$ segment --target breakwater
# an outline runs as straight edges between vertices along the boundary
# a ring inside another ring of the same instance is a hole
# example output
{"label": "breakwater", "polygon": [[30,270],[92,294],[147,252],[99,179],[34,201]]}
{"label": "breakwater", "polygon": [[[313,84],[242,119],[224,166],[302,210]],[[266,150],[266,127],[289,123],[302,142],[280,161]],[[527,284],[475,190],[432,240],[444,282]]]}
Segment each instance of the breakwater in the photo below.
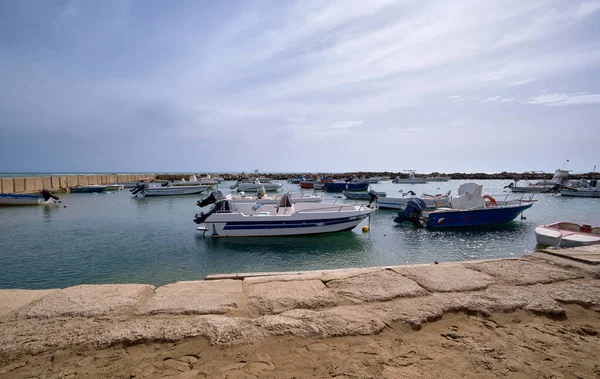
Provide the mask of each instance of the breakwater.
{"label": "breakwater", "polygon": [[0,193],[8,194],[15,193],[30,193],[40,191],[44,189],[48,190],[57,191],[65,190],[70,187],[81,185],[108,184],[131,182],[156,179],[156,174],[103,174],[101,175],[74,175],[52,176],[20,177],[6,177],[0,179]]}
{"label": "breakwater", "polygon": [[[415,176],[419,178],[437,177],[442,176],[448,177],[453,180],[484,180],[491,179],[512,180],[516,179],[521,180],[536,180],[551,179],[554,174],[550,173],[541,173],[531,172],[519,173],[511,172],[489,173],[445,173],[433,172],[424,174],[415,173]],[[304,172],[306,173],[269,173],[257,174],[260,176],[268,177],[275,180],[286,180],[290,178],[296,178],[301,175],[308,176],[326,175],[336,179],[371,177],[378,177],[392,179],[398,176],[402,178],[408,178],[407,172],[396,172],[386,171],[382,172],[366,171],[359,171],[357,172],[331,173]],[[183,178],[187,180],[193,174],[169,173],[156,174],[156,180],[179,180]],[[254,174],[250,173],[217,173],[213,174],[208,174],[214,177],[219,177],[225,180],[238,180]],[[598,173],[590,172],[570,175],[575,178],[590,179],[600,176]],[[208,175],[204,173],[195,173],[198,178]]]}

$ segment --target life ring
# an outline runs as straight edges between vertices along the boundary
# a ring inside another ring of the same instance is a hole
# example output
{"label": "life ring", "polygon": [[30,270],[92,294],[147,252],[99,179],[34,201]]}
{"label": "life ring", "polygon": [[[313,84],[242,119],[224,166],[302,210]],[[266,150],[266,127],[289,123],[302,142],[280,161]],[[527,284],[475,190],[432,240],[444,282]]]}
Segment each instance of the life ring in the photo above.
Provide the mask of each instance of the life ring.
{"label": "life ring", "polygon": [[483,199],[485,199],[489,200],[491,205],[493,206],[497,206],[497,202],[494,198],[489,195],[485,195],[484,194]]}

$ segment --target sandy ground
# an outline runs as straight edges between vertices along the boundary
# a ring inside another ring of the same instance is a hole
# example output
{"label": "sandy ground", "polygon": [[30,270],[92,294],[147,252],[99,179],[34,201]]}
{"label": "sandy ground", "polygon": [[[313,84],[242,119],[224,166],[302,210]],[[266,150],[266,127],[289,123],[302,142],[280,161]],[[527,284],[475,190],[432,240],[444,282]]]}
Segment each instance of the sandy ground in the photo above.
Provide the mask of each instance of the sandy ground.
{"label": "sandy ground", "polygon": [[424,325],[420,330],[414,330],[405,324],[393,324],[379,334],[367,336],[349,336],[320,339],[289,336],[271,337],[232,346],[217,346],[200,337],[187,339],[176,343],[151,343],[84,351],[62,350],[35,356],[27,355],[0,368],[0,378],[277,378],[494,378],[499,377],[522,378],[600,378],[600,312],[574,305],[565,305],[566,316],[549,317],[522,310],[511,313],[494,313],[491,317],[462,313],[448,313],[438,320]]}

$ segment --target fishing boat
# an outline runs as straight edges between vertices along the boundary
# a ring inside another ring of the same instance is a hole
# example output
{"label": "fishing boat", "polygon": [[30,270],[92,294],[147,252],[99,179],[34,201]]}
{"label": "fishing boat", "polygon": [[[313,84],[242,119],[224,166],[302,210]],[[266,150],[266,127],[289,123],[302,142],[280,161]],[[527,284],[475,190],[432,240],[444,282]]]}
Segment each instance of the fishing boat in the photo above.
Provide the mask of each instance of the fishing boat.
{"label": "fishing boat", "polygon": [[279,183],[262,183],[258,180],[254,180],[246,181],[239,181],[230,187],[231,190],[236,189],[238,192],[243,191],[255,191],[259,190],[263,188],[267,191],[276,191],[282,188],[283,184]]}
{"label": "fishing boat", "polygon": [[3,206],[34,205],[53,205],[62,204],[58,196],[51,194],[48,190],[43,190],[40,195],[34,194],[0,194],[0,205]]}
{"label": "fishing boat", "polygon": [[[239,204],[240,203],[248,203],[255,204],[253,203],[266,204],[278,204],[283,196],[283,195],[270,196],[266,194],[266,191],[259,190],[255,196],[247,196],[243,191],[238,195],[234,195],[230,194],[224,197],[225,200],[229,200]],[[290,196],[292,203],[320,203],[324,197],[305,193],[286,193]],[[205,204],[203,203],[206,199],[197,202],[197,206],[204,207],[210,203]],[[221,193],[218,197],[223,197]]]}
{"label": "fishing boat", "polygon": [[[542,193],[557,192],[560,188],[568,179],[569,171],[567,170],[560,169],[555,171],[554,177],[550,180],[543,180],[535,182],[526,181],[525,185],[518,185],[519,180],[515,178],[514,182],[513,182],[503,188],[509,188],[511,192],[518,193]],[[533,170],[532,174],[541,174],[534,171]]]}
{"label": "fishing boat", "polygon": [[137,187],[131,190],[132,195],[141,198],[148,196],[168,196],[185,195],[198,194],[203,192],[207,190],[208,186],[197,185],[195,186],[169,186],[171,185],[154,187],[147,184],[139,184]]}
{"label": "fishing boat", "polygon": [[102,192],[106,189],[107,185],[81,185],[79,186],[74,186],[69,188],[70,192],[73,193],[98,193]]}
{"label": "fishing boat", "polygon": [[600,244],[600,227],[593,227],[590,225],[583,225],[567,222],[559,222],[550,224],[538,226],[535,230],[536,238],[538,245],[553,246],[566,248],[597,244]]}
{"label": "fishing boat", "polygon": [[564,188],[560,190],[560,195],[567,197],[579,197],[596,198],[600,198],[600,190],[596,185],[595,187],[579,188]]}
{"label": "fishing boat", "polygon": [[416,184],[420,184],[427,183],[427,179],[423,178],[417,178],[415,175],[416,170],[405,170],[403,171],[408,172],[408,178],[402,178],[398,176],[391,182],[396,183],[401,183]]}
{"label": "fishing boat", "polygon": [[424,201],[417,198],[411,199],[403,210],[398,213],[394,221],[398,223],[409,221],[417,225],[433,228],[473,227],[477,226],[502,224],[513,220],[532,206],[532,199],[525,199],[498,201],[488,195],[482,196],[482,185],[475,183],[465,183],[458,188],[458,195],[451,200],[450,207],[444,207],[431,211],[426,211]]}
{"label": "fishing boat", "polygon": [[355,200],[371,200],[373,199],[373,195],[377,196],[377,198],[386,197],[386,193],[384,192],[377,192],[375,191],[363,192],[343,191],[343,195],[348,199]]}
{"label": "fishing boat", "polygon": [[286,194],[282,196],[278,204],[264,204],[238,203],[224,198],[216,190],[204,204],[214,203],[209,212],[196,214],[194,222],[200,225],[197,229],[206,233],[211,237],[239,237],[262,236],[293,236],[328,233],[351,230],[372,213],[373,209],[366,205],[344,205],[313,203],[293,203],[290,195]]}
{"label": "fishing boat", "polygon": [[[411,195],[398,198],[391,197],[387,197],[378,200],[378,205],[380,209],[403,209],[408,203],[411,199],[415,198],[415,193],[411,191],[402,195]],[[431,208],[446,207],[450,205],[451,198],[450,195],[451,191],[449,191],[445,194],[440,194],[432,195],[424,194],[419,198],[424,201],[425,208]]]}
{"label": "fishing boat", "polygon": [[324,187],[324,191],[329,192],[357,191],[367,191],[369,187],[369,182],[359,182],[357,183],[341,181],[333,181],[331,182],[326,182]]}

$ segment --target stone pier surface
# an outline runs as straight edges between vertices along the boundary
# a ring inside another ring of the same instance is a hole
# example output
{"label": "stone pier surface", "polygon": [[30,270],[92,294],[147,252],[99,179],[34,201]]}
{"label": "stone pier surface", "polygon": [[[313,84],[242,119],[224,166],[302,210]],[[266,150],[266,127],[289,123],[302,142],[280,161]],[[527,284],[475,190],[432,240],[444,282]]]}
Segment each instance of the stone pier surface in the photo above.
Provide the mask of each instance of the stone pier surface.
{"label": "stone pier surface", "polygon": [[524,311],[553,316],[565,316],[565,304],[575,304],[600,312],[600,267],[544,253],[535,253],[512,259],[423,265],[281,273],[270,275],[235,274],[227,278],[204,281],[179,282],[159,287],[141,284],[105,285],[83,285],[61,289],[43,290],[0,290],[0,362],[11,362],[24,355],[39,354],[64,349],[87,350],[152,342],[180,341],[192,337],[202,337],[217,345],[231,345],[258,341],[270,336],[291,336],[317,338],[344,336],[373,335],[402,324],[418,330],[425,323],[440,319],[444,314],[462,312],[487,316],[497,313]]}

